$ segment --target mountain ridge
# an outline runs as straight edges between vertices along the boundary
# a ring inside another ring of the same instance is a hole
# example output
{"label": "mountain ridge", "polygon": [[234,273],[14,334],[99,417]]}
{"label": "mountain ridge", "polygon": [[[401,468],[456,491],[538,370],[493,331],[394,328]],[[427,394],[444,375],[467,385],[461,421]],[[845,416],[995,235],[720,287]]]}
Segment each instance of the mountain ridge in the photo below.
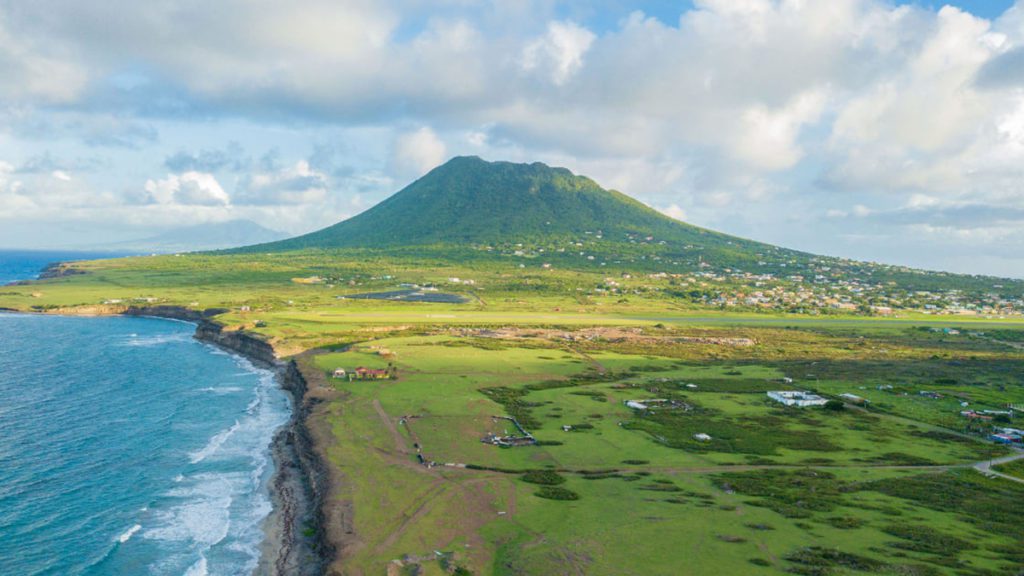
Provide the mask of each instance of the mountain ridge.
{"label": "mountain ridge", "polygon": [[588,233],[599,233],[610,240],[627,241],[626,235],[645,236],[685,243],[718,244],[735,243],[751,249],[769,250],[776,247],[701,228],[674,219],[618,191],[605,189],[588,177],[574,174],[566,168],[551,167],[539,162],[524,164],[485,161],[475,156],[460,156],[450,160],[363,213],[323,229],[283,241],[249,247],[243,250],[276,251],[309,248],[375,248],[452,243],[490,244],[557,237],[575,237]]}

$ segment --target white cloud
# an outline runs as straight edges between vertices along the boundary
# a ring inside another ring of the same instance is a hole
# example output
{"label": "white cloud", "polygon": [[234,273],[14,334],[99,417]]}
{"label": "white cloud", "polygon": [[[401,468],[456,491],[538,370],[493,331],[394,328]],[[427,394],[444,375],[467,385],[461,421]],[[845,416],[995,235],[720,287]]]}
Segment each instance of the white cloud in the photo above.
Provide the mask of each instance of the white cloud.
{"label": "white cloud", "polygon": [[[40,0],[0,8],[0,154],[20,168],[0,172],[1,210],[45,219],[47,213],[101,219],[142,180],[151,206],[135,206],[124,218],[159,220],[159,210],[177,217],[283,219],[291,230],[351,214],[457,153],[564,165],[708,227],[819,251],[855,254],[864,237],[888,238],[886,246],[899,251],[907,228],[897,217],[969,220],[974,233],[962,240],[985,252],[999,242],[1024,247],[1024,233],[998,222],[995,209],[1024,204],[1024,3],[992,22],[948,6],[938,10],[881,0],[697,0],[677,18],[654,19],[637,12],[613,24],[544,0],[509,3],[336,0],[181,2],[172,5],[109,0],[101,11],[92,3]],[[329,167],[309,154],[308,143],[338,145],[338,161]],[[225,128],[223,140],[191,140],[196,123]],[[274,164],[253,161],[280,139],[291,140]],[[326,132],[358,129],[375,134],[351,145]],[[50,146],[63,161],[28,170],[25,158],[44,158]],[[73,162],[102,153],[103,175]],[[231,138],[245,143],[246,154],[228,153]],[[119,27],[109,27],[109,13],[118,13]],[[595,13],[621,4],[595,4]],[[826,225],[811,218],[831,215]]]}
{"label": "white cloud", "polygon": [[58,180],[67,182],[71,180],[70,175],[66,172],[62,170],[54,170],[51,174],[52,177]]}
{"label": "white cloud", "polygon": [[322,173],[312,169],[307,161],[301,160],[290,167],[274,172],[256,172],[242,181],[235,196],[235,204],[268,205],[316,205],[324,202],[328,193],[328,178]]}
{"label": "white cloud", "polygon": [[163,179],[157,180],[147,180],[144,187],[150,201],[165,205],[170,204],[208,206],[227,205],[231,202],[230,198],[212,174],[192,171],[188,171],[178,175],[172,174]]}
{"label": "white cloud", "polygon": [[447,147],[434,131],[428,127],[422,127],[414,131],[402,133],[396,138],[393,146],[391,162],[394,171],[401,175],[421,176],[428,171],[444,162],[447,158]]}
{"label": "white cloud", "polygon": [[87,81],[87,72],[70,54],[59,39],[34,37],[29,35],[15,33],[16,24],[12,24],[6,14],[0,9],[0,99],[25,99],[37,102],[62,103],[70,102],[80,95]]}
{"label": "white cloud", "polygon": [[686,212],[676,204],[671,204],[671,205],[661,210],[664,214],[668,216],[677,220],[684,221],[687,219]]}
{"label": "white cloud", "polygon": [[521,58],[521,66],[525,71],[543,70],[557,86],[563,84],[583,66],[583,58],[593,43],[596,37],[591,31],[572,22],[549,22],[546,35],[529,43],[523,50]]}

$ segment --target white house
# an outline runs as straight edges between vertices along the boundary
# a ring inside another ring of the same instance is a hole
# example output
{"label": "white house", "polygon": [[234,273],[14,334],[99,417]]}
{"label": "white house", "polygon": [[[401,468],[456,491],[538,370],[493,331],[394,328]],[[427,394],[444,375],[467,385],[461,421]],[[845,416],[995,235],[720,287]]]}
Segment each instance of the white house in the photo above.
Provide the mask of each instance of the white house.
{"label": "white house", "polygon": [[842,393],[839,397],[848,402],[855,404],[867,404],[869,401],[862,397],[855,395],[851,393]]}
{"label": "white house", "polygon": [[812,393],[804,391],[768,391],[767,396],[771,399],[787,406],[807,407],[808,406],[823,406],[827,401],[827,399]]}

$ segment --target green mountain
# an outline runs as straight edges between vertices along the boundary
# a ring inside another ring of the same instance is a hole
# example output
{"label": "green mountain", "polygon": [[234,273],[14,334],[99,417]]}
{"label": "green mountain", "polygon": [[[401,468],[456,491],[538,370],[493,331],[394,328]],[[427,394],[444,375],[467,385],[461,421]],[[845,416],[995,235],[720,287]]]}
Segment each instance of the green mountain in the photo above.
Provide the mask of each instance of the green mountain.
{"label": "green mountain", "polygon": [[660,242],[701,247],[706,250],[755,251],[775,251],[774,247],[710,231],[677,221],[619,192],[605,189],[587,177],[575,175],[565,168],[553,168],[541,163],[524,164],[485,161],[477,157],[457,157],[435,169],[376,206],[354,217],[324,229],[291,239],[250,248],[255,251],[278,251],[308,248],[378,248],[452,244],[494,245],[525,242],[536,244],[555,240],[599,235],[608,243]]}
{"label": "green mountain", "polygon": [[1024,282],[935,272],[815,255],[730,236],[677,221],[617,191],[606,190],[587,177],[540,163],[487,162],[477,157],[455,157],[367,211],[334,225],[300,237],[236,249],[230,252],[265,253],[309,249],[350,251],[350,258],[382,254],[418,259],[465,260],[518,258],[522,266],[546,263],[565,270],[599,267],[646,272],[681,273],[703,271],[747,278],[766,276],[818,283],[845,282],[898,285],[903,291],[959,289],[979,293],[997,291],[1014,295],[1024,295]]}

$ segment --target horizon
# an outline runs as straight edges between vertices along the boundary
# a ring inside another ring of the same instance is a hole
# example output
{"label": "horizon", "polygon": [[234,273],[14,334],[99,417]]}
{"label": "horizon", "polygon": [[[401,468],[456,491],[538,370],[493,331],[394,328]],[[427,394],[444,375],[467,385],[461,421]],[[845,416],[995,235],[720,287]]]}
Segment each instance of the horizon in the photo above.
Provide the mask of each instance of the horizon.
{"label": "horizon", "polygon": [[[53,0],[28,6],[0,5],[0,37],[8,49],[6,80],[0,80],[0,247],[75,250],[145,238],[184,226],[246,219],[295,237],[363,213],[447,158],[465,155],[566,167],[689,224],[792,249],[843,258],[961,273],[1024,278],[1024,191],[1019,168],[1024,157],[1023,67],[1024,9],[1021,2],[901,2],[853,0],[824,4],[767,0],[746,2],[530,1],[513,7],[312,1],[289,10],[180,5],[177,12],[130,4],[97,10]],[[104,14],[116,10],[125,26],[107,34]]]}

